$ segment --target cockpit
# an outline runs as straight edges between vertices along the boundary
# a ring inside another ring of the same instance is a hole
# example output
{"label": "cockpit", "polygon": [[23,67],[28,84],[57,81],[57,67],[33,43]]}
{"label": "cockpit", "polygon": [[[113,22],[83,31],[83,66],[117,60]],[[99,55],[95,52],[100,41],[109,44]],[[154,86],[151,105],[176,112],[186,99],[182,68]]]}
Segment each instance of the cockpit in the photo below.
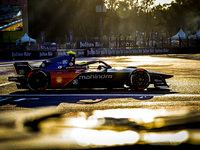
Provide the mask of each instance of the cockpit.
{"label": "cockpit", "polygon": [[85,70],[88,72],[106,72],[108,68],[109,69],[112,68],[112,67],[103,61],[99,60],[95,60],[97,61],[84,62],[80,62],[82,63],[78,64],[80,66],[84,66],[88,69]]}

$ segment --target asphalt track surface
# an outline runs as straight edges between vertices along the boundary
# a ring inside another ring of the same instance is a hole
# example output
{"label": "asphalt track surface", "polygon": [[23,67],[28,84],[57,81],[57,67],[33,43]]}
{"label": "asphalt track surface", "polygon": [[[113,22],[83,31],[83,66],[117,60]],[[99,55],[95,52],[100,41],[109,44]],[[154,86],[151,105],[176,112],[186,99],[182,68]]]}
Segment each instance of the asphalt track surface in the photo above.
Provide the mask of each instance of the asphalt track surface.
{"label": "asphalt track surface", "polygon": [[[51,105],[58,106],[63,105],[68,111],[68,105],[74,105],[73,109],[78,109],[83,108],[84,102],[86,104],[91,104],[90,107],[94,106],[94,109],[110,108],[118,106],[119,108],[132,107],[140,107],[134,103],[140,103],[144,104],[144,100],[149,103],[148,106],[149,108],[153,103],[153,108],[157,101],[157,107],[163,107],[162,100],[166,101],[165,102],[164,108],[166,107],[168,99],[172,102],[172,98],[176,103],[174,103],[174,109],[180,108],[178,101],[189,108],[191,108],[190,105],[194,98],[194,96],[196,101],[200,93],[200,76],[199,55],[163,55],[161,56],[124,56],[120,57],[84,58],[78,58],[77,62],[87,61],[92,60],[99,59],[103,60],[109,64],[114,67],[120,67],[135,66],[143,68],[147,70],[154,71],[174,75],[174,77],[166,81],[170,84],[170,88],[166,89],[155,89],[150,86],[147,90],[143,91],[137,91],[121,89],[108,90],[106,89],[87,89],[47,90],[42,93],[35,93],[28,91],[21,90],[17,90],[14,83],[10,83],[6,81],[7,77],[10,75],[14,75],[14,69],[13,71],[12,61],[2,62],[0,64],[1,69],[0,72],[2,79],[0,83],[0,87],[2,98],[7,97],[12,100],[6,102],[11,105],[16,104],[16,110],[18,106],[23,106],[23,108],[29,107],[33,105],[32,107],[53,106]],[[29,62],[37,66],[41,62],[38,60]],[[139,105],[142,107],[148,107],[146,105]],[[34,100],[30,100],[30,97],[34,97]],[[170,101],[168,106],[172,106]],[[131,101],[127,101],[127,99],[131,99]],[[105,107],[101,107],[102,104]],[[87,109],[88,106],[84,106]],[[20,101],[19,99],[23,99]],[[95,106],[98,104],[96,108]],[[145,97],[152,97],[148,98]]]}
{"label": "asphalt track surface", "polygon": [[[121,130],[112,127],[117,125],[124,126],[124,118],[127,118],[125,112],[131,110],[132,116],[137,116],[136,120],[137,126],[142,126],[146,129],[140,128],[136,130],[135,127],[130,129],[137,132],[141,139],[136,142],[136,144],[148,144],[169,145],[179,145],[181,143],[196,145],[200,145],[200,132],[199,126],[200,122],[200,95],[200,54],[188,55],[173,55],[139,56],[104,57],[98,58],[77,58],[78,62],[93,60],[98,59],[105,61],[113,67],[122,67],[135,66],[149,70],[174,75],[174,77],[166,81],[170,84],[170,87],[166,89],[156,89],[151,86],[147,89],[143,91],[138,91],[123,89],[115,89],[111,90],[103,89],[67,89],[47,90],[41,93],[36,93],[25,90],[17,90],[14,83],[7,83],[7,77],[15,74],[12,65],[13,61],[0,62],[0,105],[1,114],[0,119],[7,114],[9,110],[26,113],[34,111],[39,108],[47,108],[52,107],[67,118],[76,117],[80,118],[80,112],[83,112],[85,116],[94,116],[97,111],[101,111],[96,114],[103,114],[106,121],[110,122],[109,118],[113,118],[113,113],[116,114],[117,121],[111,122],[112,128],[106,124],[106,129],[117,130]],[[160,132],[170,133],[175,130],[178,135],[183,133],[183,137],[188,137],[177,144],[177,138],[175,138],[175,144],[172,141],[168,142],[159,141],[160,137],[160,133],[156,137],[157,141],[145,141],[145,137],[151,132],[156,132],[158,127],[162,126]],[[38,65],[39,61],[33,61],[35,60],[29,62],[33,65]],[[93,148],[90,144],[86,144],[86,148]],[[41,145],[38,147],[31,147],[34,149],[40,148],[45,145]],[[168,128],[167,124],[174,124]],[[78,148],[74,144],[71,148]],[[3,142],[3,146],[6,150],[7,148]],[[149,122],[152,122],[151,127],[149,127]],[[148,120],[153,116],[154,120]],[[148,117],[146,125],[145,117]],[[64,150],[66,147],[58,147]],[[94,145],[100,146],[98,144],[92,143]],[[163,117],[165,122],[163,126]],[[79,146],[83,146],[79,142]],[[19,144],[17,148],[21,148]],[[145,147],[137,147],[141,149]],[[86,133],[89,137],[89,132]],[[142,119],[144,122],[140,123]],[[23,144],[26,145],[27,141]],[[137,121],[138,118],[140,118],[138,122]],[[106,116],[104,113],[105,110]]]}

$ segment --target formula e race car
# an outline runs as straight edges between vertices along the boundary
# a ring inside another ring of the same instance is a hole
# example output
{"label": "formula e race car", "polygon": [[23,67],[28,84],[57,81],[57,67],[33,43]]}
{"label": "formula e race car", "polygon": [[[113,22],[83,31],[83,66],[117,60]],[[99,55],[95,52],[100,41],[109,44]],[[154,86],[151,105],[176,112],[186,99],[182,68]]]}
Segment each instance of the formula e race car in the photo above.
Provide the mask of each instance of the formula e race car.
{"label": "formula e race car", "polygon": [[15,71],[18,76],[14,77],[9,77],[8,80],[12,82],[17,82],[18,89],[29,89],[32,91],[42,91],[46,89],[59,88],[106,88],[110,89],[115,88],[126,88],[138,90],[143,90],[147,88],[150,84],[154,84],[154,88],[164,88],[169,87],[165,80],[174,76],[155,72],[147,71],[145,69],[133,67],[118,69],[113,68],[105,62],[100,60],[94,61],[85,62],[77,64],[75,62],[75,53],[70,52],[65,56],[63,56],[45,60],[39,67],[33,67],[28,64],[28,62],[20,62],[14,63]]}

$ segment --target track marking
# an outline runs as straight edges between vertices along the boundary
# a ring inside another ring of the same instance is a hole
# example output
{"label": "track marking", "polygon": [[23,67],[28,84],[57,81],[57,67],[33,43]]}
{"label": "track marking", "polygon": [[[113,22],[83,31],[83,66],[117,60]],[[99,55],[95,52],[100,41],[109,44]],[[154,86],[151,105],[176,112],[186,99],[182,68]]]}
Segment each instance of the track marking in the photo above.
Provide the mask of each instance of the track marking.
{"label": "track marking", "polygon": [[12,82],[10,82],[6,83],[0,84],[0,87],[7,85],[12,84]]}
{"label": "track marking", "polygon": [[13,66],[13,64],[0,64],[0,67],[11,66]]}

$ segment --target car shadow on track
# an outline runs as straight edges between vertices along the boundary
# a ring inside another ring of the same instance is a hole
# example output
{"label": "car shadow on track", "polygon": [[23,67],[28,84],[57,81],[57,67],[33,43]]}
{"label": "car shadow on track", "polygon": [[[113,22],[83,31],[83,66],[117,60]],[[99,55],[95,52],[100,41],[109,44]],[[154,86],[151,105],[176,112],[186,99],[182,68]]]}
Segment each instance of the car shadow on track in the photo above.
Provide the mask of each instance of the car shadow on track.
{"label": "car shadow on track", "polygon": [[[33,108],[40,107],[53,106],[57,106],[62,103],[83,104],[92,104],[99,103],[101,102],[109,99],[130,98],[137,100],[150,100],[156,95],[174,94],[177,92],[172,92],[168,89],[159,89],[149,88],[145,91],[136,91],[130,90],[130,91],[122,89],[107,90],[101,89],[102,90],[92,89],[94,90],[89,89],[79,90],[75,89],[65,90],[47,90],[43,92],[39,92],[23,91],[11,93],[10,95],[4,96],[0,99],[0,105],[10,104],[12,105],[16,105],[16,107]],[[5,99],[2,102],[1,99]]]}
{"label": "car shadow on track", "polygon": [[38,94],[43,95],[47,95],[58,94],[56,95],[63,94],[174,94],[178,92],[173,92],[169,89],[162,89],[148,88],[147,90],[141,91],[132,90],[122,89],[114,89],[110,90],[103,88],[102,89],[98,88],[85,88],[79,89],[73,88],[75,89],[58,89],[54,90],[54,89],[42,91],[43,92],[36,92],[27,90],[23,91],[17,91],[9,94],[12,95],[20,95],[22,94],[27,95],[31,94],[31,95],[35,94],[36,95]]}

